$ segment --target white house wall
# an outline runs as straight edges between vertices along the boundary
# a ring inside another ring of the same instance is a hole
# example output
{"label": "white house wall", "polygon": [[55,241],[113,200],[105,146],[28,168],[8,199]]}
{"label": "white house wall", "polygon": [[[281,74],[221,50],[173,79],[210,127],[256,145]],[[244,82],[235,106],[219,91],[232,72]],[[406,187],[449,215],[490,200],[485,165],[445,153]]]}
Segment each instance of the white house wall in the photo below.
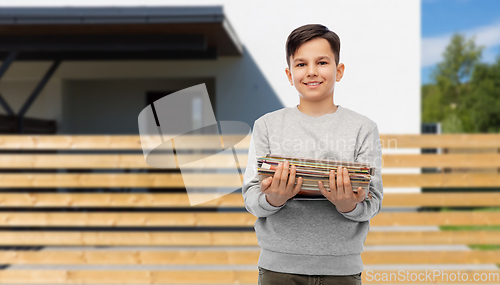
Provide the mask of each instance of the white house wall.
{"label": "white house wall", "polygon": [[[285,41],[290,32],[301,25],[312,23],[322,23],[337,33],[341,39],[340,61],[346,65],[344,77],[336,86],[334,99],[336,103],[365,115],[377,122],[381,134],[420,134],[420,0],[357,0],[353,1],[335,0],[307,2],[303,1],[281,1],[187,0],[178,1],[128,0],[51,0],[50,6],[167,6],[222,5],[226,16],[245,49],[243,57],[221,57],[217,60],[173,61],[63,62],[46,87],[29,110],[26,116],[59,120],[57,124],[62,124],[62,85],[64,80],[103,79],[109,78],[134,79],[166,79],[174,77],[215,77],[217,116],[218,120],[240,120],[252,125],[254,120],[265,113],[284,107],[295,106],[298,102],[297,92],[289,83],[285,75]],[[15,62],[0,81],[0,92],[13,107],[16,112],[51,63]],[[0,7],[14,6],[21,7],[48,6],[47,1],[19,0],[11,3],[1,2]],[[418,170],[410,168],[410,173]]]}
{"label": "white house wall", "polygon": [[[218,115],[225,119],[238,115],[248,122],[254,115],[246,102],[260,97],[254,94],[261,92],[272,94],[282,106],[273,107],[293,106],[299,102],[296,91],[287,81],[284,71],[286,66],[284,45],[288,35],[295,27],[310,23],[321,23],[338,33],[342,42],[340,60],[346,65],[345,76],[335,89],[335,102],[366,115],[377,122],[381,133],[420,133],[420,0],[401,0],[316,1],[309,3],[302,1],[206,1],[184,0],[180,1],[66,0],[49,1],[51,6],[155,6],[223,5],[225,14],[247,51],[248,60],[253,61],[264,78],[244,71],[247,66],[240,66],[245,59],[221,58],[217,61],[166,61],[151,63],[76,63],[64,62],[51,81],[72,78],[129,77],[137,78],[150,77],[157,78],[184,75],[215,75],[217,79],[217,97]],[[0,92],[5,89],[4,85],[13,80],[18,82],[24,78],[31,80],[40,78],[50,63],[31,63],[28,68],[24,63],[16,62],[0,82]],[[0,7],[47,6],[47,1],[20,0],[11,3],[1,2]],[[32,108],[29,115],[57,118],[61,112],[57,111],[42,115]],[[55,96],[51,104],[55,104],[59,98],[47,88],[41,96]],[[33,107],[38,107],[43,98],[38,98]],[[255,112],[259,114],[268,111],[264,108]],[[261,106],[267,102],[261,101],[255,104]]]}

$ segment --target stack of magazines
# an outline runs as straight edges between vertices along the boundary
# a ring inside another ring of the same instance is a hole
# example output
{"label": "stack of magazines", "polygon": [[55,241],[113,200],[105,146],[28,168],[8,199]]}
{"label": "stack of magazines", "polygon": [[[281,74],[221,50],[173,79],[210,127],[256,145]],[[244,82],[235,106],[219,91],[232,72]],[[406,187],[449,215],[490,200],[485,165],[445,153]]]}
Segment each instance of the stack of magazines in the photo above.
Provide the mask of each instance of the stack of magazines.
{"label": "stack of magazines", "polygon": [[327,199],[321,193],[318,185],[318,181],[322,181],[324,187],[329,191],[329,182],[330,170],[334,170],[336,176],[339,167],[345,167],[348,171],[349,177],[353,191],[357,192],[358,187],[362,187],[367,195],[364,197],[370,199],[369,191],[369,187],[371,176],[375,174],[375,167],[372,167],[367,163],[348,162],[324,159],[316,159],[267,154],[265,157],[257,156],[259,181],[263,180],[274,175],[279,162],[284,162],[285,160],[289,162],[289,173],[290,175],[291,166],[295,165],[296,169],[295,182],[296,186],[298,177],[302,177],[302,184],[301,191],[291,199],[298,200],[323,200]]}

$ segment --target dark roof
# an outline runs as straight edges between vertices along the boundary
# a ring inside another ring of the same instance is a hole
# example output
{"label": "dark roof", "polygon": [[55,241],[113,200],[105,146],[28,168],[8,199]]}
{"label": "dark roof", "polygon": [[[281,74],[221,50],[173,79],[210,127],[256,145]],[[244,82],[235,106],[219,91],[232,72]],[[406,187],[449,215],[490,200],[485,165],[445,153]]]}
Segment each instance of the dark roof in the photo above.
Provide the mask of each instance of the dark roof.
{"label": "dark roof", "polygon": [[61,59],[180,59],[213,58],[219,56],[242,55],[242,45],[223,12],[223,6],[177,6],[167,7],[71,7],[49,8],[45,7],[15,8],[0,8],[0,57],[13,50],[20,51],[18,59],[32,60]]}
{"label": "dark roof", "polygon": [[15,24],[21,25],[28,24],[102,24],[125,23],[195,23],[222,22],[224,18],[222,6],[196,6],[180,7],[175,7],[55,7],[5,8],[0,9],[0,24],[6,25]]}

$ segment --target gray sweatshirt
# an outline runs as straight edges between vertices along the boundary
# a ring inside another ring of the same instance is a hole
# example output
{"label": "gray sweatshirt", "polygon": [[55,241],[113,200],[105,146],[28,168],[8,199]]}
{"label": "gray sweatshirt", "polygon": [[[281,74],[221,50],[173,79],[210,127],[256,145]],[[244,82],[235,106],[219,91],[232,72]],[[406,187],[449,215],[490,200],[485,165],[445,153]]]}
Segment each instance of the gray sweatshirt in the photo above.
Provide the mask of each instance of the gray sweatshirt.
{"label": "gray sweatshirt", "polygon": [[[382,204],[383,190],[381,171],[381,144],[377,124],[370,119],[351,110],[339,105],[336,112],[318,117],[314,117],[304,114],[296,107],[289,107],[265,114],[255,121],[252,134],[242,190],[246,209],[258,218],[254,225],[256,234],[261,251],[258,266],[274,271],[288,273],[314,275],[351,275],[363,272],[363,263],[361,257],[369,228],[369,220],[379,213]],[[257,156],[265,156],[266,154],[360,162],[367,162],[376,167],[375,175],[371,177],[369,188],[372,195],[372,201],[366,200],[357,204],[353,211],[346,213],[339,212],[333,203],[327,200],[307,200],[289,199],[283,206],[275,207],[268,202],[265,194],[261,192],[257,169]]]}

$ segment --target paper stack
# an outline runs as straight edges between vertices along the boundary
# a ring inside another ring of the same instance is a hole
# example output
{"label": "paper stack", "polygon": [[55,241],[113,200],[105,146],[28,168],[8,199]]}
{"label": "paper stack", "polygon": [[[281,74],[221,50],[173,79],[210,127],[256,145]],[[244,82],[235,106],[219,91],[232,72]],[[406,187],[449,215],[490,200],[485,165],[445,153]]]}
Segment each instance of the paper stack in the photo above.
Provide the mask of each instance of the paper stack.
{"label": "paper stack", "polygon": [[[338,167],[345,167],[348,171],[349,177],[353,191],[357,192],[358,187],[362,187],[367,195],[365,198],[370,198],[369,191],[369,184],[372,176],[375,172],[375,167],[371,167],[368,163],[349,162],[323,159],[316,159],[268,154],[264,157],[257,156],[258,166],[259,182],[274,175],[279,162],[289,161],[289,166],[295,165],[296,169],[295,184],[296,185],[298,177],[302,177],[303,182],[300,192],[291,199],[306,200],[327,199],[321,194],[317,182],[321,181],[326,189],[329,190],[329,173],[333,168],[336,176]],[[288,173],[290,174],[290,168]]]}

